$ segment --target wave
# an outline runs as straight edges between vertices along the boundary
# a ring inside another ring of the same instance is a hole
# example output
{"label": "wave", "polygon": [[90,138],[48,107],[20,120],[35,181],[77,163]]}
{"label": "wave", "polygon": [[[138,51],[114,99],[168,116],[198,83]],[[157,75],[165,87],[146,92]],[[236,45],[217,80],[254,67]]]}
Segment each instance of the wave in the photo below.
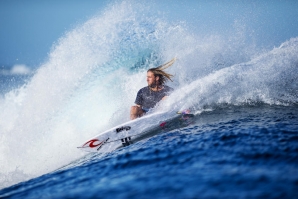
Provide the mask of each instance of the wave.
{"label": "wave", "polygon": [[[293,38],[270,51],[264,52],[253,44],[247,46],[244,29],[236,27],[228,39],[219,35],[213,35],[201,36],[189,30],[186,22],[170,22],[165,20],[147,5],[128,1],[109,5],[102,14],[94,17],[70,31],[57,41],[50,53],[47,61],[37,69],[32,78],[20,88],[12,90],[0,98],[0,129],[2,133],[0,139],[0,162],[2,162],[0,174],[0,183],[3,187],[30,178],[52,171],[85,155],[76,149],[82,142],[101,131],[120,123],[129,120],[129,110],[135,99],[135,95],[140,88],[146,85],[146,70],[166,62],[175,56],[179,60],[167,71],[175,75],[174,81],[168,84],[177,90],[163,104],[162,109],[182,109],[191,107],[196,110],[201,110],[208,106],[215,106],[222,103],[226,103],[235,105],[250,102],[260,102],[274,104],[290,104],[297,103],[297,52],[298,38]],[[19,177],[13,177],[17,173]]]}
{"label": "wave", "polygon": [[281,46],[270,51],[262,54],[245,63],[236,64],[213,72],[201,78],[196,79],[186,86],[183,86],[170,96],[171,100],[168,104],[168,108],[173,107],[173,104],[180,104],[179,109],[192,108],[197,111],[202,110],[207,107],[215,107],[221,104],[242,105],[252,105],[262,103],[273,105],[294,105],[298,103],[298,85],[297,81],[298,77],[298,57],[296,56],[298,52],[298,38],[293,38],[288,41],[281,44]]}

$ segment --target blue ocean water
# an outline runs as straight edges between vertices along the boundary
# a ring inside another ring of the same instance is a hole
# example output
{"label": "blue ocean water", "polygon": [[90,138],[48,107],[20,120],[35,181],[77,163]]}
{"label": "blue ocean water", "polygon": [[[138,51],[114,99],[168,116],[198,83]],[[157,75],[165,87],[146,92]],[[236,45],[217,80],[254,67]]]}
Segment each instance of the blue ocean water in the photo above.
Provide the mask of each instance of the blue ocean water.
{"label": "blue ocean water", "polygon": [[293,198],[297,198],[298,176],[297,168],[298,152],[298,136],[297,132],[298,122],[298,106],[291,107],[262,105],[236,107],[228,106],[203,113],[196,117],[192,125],[184,128],[162,133],[153,137],[105,155],[93,153],[81,158],[58,170],[4,189],[0,191],[1,197],[6,198]]}
{"label": "blue ocean water", "polygon": [[[212,2],[190,3],[188,12],[184,4],[179,8],[174,4],[171,8],[181,12],[171,20],[158,8],[162,4],[139,3],[132,1],[120,1],[109,4],[103,12],[69,31],[55,43],[46,62],[30,75],[17,75],[6,71],[1,73],[0,111],[0,198],[297,198],[298,188],[298,46],[298,33],[290,26],[296,18],[288,24],[290,37],[270,31],[271,41],[259,32],[263,24],[260,10],[268,9],[267,28],[283,23],[282,19],[278,20],[269,12],[269,8],[278,15],[281,11],[276,8],[288,8],[298,4],[290,0],[283,3],[277,1],[269,5],[262,2],[228,4]],[[129,110],[135,99],[136,92],[145,85],[146,70],[169,60],[176,56],[178,61],[167,71],[175,75],[174,81],[167,83],[176,90],[157,108],[166,111],[191,109],[196,115],[188,126],[170,131],[163,131],[152,137],[106,154],[86,153],[77,149],[91,137],[109,128],[129,120]],[[211,18],[210,27],[203,22],[220,11],[222,15]],[[206,14],[205,9],[210,9],[211,15]],[[294,13],[282,13],[289,17]]]}

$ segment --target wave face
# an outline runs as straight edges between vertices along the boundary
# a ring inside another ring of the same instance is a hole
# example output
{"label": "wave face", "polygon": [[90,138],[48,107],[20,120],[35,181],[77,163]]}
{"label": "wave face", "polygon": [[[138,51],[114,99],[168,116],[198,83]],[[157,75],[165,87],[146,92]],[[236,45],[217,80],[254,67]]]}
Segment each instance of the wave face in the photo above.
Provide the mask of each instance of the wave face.
{"label": "wave face", "polygon": [[292,105],[298,103],[298,56],[298,38],[290,38],[279,46],[269,50],[265,50],[254,43],[248,43],[247,34],[243,24],[236,22],[229,32],[229,36],[217,34],[197,34],[189,28],[187,22],[170,21],[161,16],[158,10],[142,3],[124,1],[108,5],[104,12],[94,17],[70,31],[57,41],[49,54],[48,61],[41,65],[31,78],[22,86],[5,93],[0,99],[0,160],[1,164],[0,183],[3,187],[52,171],[84,155],[76,147],[89,138],[108,128],[125,121],[129,120],[129,110],[134,101],[137,90],[146,85],[145,77],[147,69],[161,64],[175,57],[179,59],[167,71],[175,75],[174,82],[168,83],[177,90],[163,103],[162,110],[180,110],[186,108],[192,108],[195,112],[228,104],[237,105],[262,103],[281,105]]}

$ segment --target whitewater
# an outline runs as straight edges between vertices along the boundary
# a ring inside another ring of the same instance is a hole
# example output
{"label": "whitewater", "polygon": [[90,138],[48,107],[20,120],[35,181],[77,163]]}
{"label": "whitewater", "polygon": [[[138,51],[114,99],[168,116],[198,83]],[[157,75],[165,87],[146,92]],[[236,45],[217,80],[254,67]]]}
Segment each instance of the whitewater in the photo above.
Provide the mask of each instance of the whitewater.
{"label": "whitewater", "polygon": [[[120,1],[108,4],[104,11],[65,33],[59,40],[54,43],[46,61],[20,85],[14,86],[7,83],[6,88],[11,88],[0,94],[0,160],[1,164],[0,177],[0,197],[15,198],[62,198],[67,197],[106,198],[107,196],[117,198],[171,198],[175,196],[179,198],[230,197],[297,197],[298,163],[298,37],[293,37],[269,48],[258,46],[244,24],[236,20],[233,25],[223,34],[204,34],[203,29],[199,33],[193,30],[186,21],[170,21],[148,4],[143,4],[130,1]],[[167,84],[176,90],[164,101],[160,103],[157,110],[166,112],[190,109],[197,114],[192,124],[184,128],[162,133],[127,147],[105,154],[88,154],[76,148],[81,145],[89,138],[116,125],[129,121],[129,111],[134,102],[138,90],[146,85],[146,71],[174,58],[178,60],[167,71],[174,75],[174,81]],[[281,191],[274,193],[268,191],[276,188]],[[266,168],[272,168],[271,174]]]}

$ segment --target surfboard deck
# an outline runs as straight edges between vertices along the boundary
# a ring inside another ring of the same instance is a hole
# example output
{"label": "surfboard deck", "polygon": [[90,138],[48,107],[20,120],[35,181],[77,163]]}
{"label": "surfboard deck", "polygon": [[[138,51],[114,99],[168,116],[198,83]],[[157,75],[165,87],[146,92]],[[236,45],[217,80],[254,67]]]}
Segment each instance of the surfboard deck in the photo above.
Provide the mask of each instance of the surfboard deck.
{"label": "surfboard deck", "polygon": [[[194,115],[189,113],[167,113],[163,112],[161,113],[155,113],[148,115],[142,117],[119,125],[101,133],[85,142],[78,148],[88,152],[96,152],[107,153],[122,147],[128,146],[141,140],[151,137],[164,131],[168,131],[179,128],[184,127],[190,124]],[[162,119],[166,117],[168,119]]]}

